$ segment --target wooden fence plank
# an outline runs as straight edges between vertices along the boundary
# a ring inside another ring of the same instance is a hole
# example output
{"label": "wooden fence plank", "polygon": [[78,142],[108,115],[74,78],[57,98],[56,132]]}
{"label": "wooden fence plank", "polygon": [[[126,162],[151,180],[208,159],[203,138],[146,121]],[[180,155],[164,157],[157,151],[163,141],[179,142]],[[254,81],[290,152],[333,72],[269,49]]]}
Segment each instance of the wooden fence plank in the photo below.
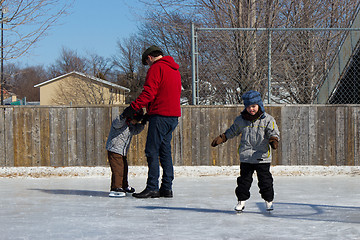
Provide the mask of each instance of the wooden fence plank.
{"label": "wooden fence plank", "polygon": [[25,119],[24,114],[22,108],[14,108],[13,117],[14,115],[13,123],[14,121],[14,166],[28,166],[28,160],[26,154],[27,153],[24,138],[24,131]]}
{"label": "wooden fence plank", "polygon": [[67,133],[68,147],[68,154],[67,165],[70,166],[76,166],[77,161],[78,157],[77,152],[77,135],[76,114],[77,108],[69,108],[67,112],[67,121],[68,129]]}
{"label": "wooden fence plank", "polygon": [[345,135],[346,143],[346,153],[345,151],[346,157],[345,155],[346,165],[349,166],[353,166],[354,164],[355,157],[354,154],[354,141],[355,137],[354,124],[354,116],[353,118],[354,113],[354,109],[349,107],[347,107],[347,112],[348,112],[346,120],[347,123],[345,127],[346,127]]}
{"label": "wooden fence plank", "polygon": [[354,166],[360,166],[360,107],[354,107],[353,110],[353,131],[354,133],[353,138],[354,148],[353,146],[354,152]]}
{"label": "wooden fence plank", "polygon": [[67,113],[66,108],[51,108],[49,113],[50,117],[49,119],[50,121],[50,166],[68,166],[68,152],[67,121]]}
{"label": "wooden fence plank", "polygon": [[326,138],[323,144],[324,144],[326,148],[325,155],[325,165],[336,165],[337,160],[336,159],[336,135],[338,131],[337,130],[337,122],[336,111],[337,107],[330,107],[324,109],[326,118],[325,120],[326,132]]}
{"label": "wooden fence plank", "polygon": [[191,129],[192,113],[192,107],[187,106],[182,108],[182,115],[181,119],[182,123],[182,132],[181,130],[182,137],[181,141],[182,147],[182,157],[181,164],[185,166],[191,166],[192,164],[192,133]]}
{"label": "wooden fence plank", "polygon": [[31,131],[32,147],[31,152],[32,166],[41,166],[41,162],[40,153],[41,149],[40,140],[40,112],[39,108],[30,109],[29,107],[29,109],[32,113],[32,117],[31,122],[32,120],[31,127]]}
{"label": "wooden fence plank", "polygon": [[86,163],[84,163],[88,166],[95,166],[95,157],[96,159],[95,152],[95,122],[99,119],[96,119],[96,108],[86,108],[85,111],[85,125],[86,123],[85,132],[85,159]]}
{"label": "wooden fence plank", "polygon": [[345,135],[347,124],[345,114],[346,116],[346,108],[336,108],[336,129],[335,148],[335,152],[336,154],[335,159],[333,157],[330,165],[334,164],[333,160],[337,163],[335,164],[345,165],[346,161],[345,157],[346,153]]}
{"label": "wooden fence plank", "polygon": [[311,165],[317,165],[318,162],[316,152],[317,154],[317,149],[318,145],[316,136],[317,136],[318,129],[317,128],[317,120],[318,122],[317,115],[317,108],[315,107],[309,107],[308,109],[309,119],[309,123],[308,121],[309,126],[308,129],[309,133],[308,134],[308,151],[309,151],[308,155],[309,159],[308,164]]}
{"label": "wooden fence plank", "polygon": [[6,164],[6,146],[5,129],[5,109],[7,108],[0,108],[0,166],[5,166]]}
{"label": "wooden fence plank", "polygon": [[191,131],[192,144],[191,146],[192,166],[198,166],[201,164],[200,160],[201,156],[200,147],[200,140],[201,140],[200,136],[201,134],[199,126],[200,118],[200,108],[198,107],[194,107],[192,108],[191,109],[191,123],[190,121]]}
{"label": "wooden fence plank", "polygon": [[84,165],[86,166],[86,119],[86,108],[77,108],[76,117],[76,138],[77,146],[76,150],[77,158],[75,164],[76,165]]}
{"label": "wooden fence plank", "polygon": [[23,155],[26,162],[25,166],[32,166],[32,150],[34,142],[34,139],[32,139],[32,116],[33,112],[31,109],[27,108],[22,108],[24,121],[23,132],[23,141],[25,151]]}
{"label": "wooden fence plank", "polygon": [[210,152],[209,141],[210,137],[209,132],[209,122],[208,109],[206,108],[199,108],[199,118],[198,127],[200,131],[199,134],[200,139],[199,140],[199,147],[200,149],[199,164],[207,166],[212,164],[210,161]]}
{"label": "wooden fence plank", "polygon": [[219,125],[219,121],[215,120],[218,119],[217,114],[218,113],[217,108],[209,108],[208,118],[209,130],[209,137],[206,143],[207,143],[208,147],[210,150],[210,160],[209,165],[217,166],[220,165],[219,158],[219,148],[217,147],[210,147],[210,145],[212,141],[215,137],[219,135],[220,130],[219,129],[220,123]]}
{"label": "wooden fence plank", "polygon": [[14,109],[12,108],[6,108],[5,111],[5,138],[6,144],[5,142],[6,150],[6,162],[5,166],[15,166],[15,162],[14,149],[15,151],[14,144],[14,115],[13,113]]}
{"label": "wooden fence plank", "polygon": [[324,165],[328,166],[329,165],[336,164],[335,154],[336,150],[335,146],[336,142],[335,143],[336,135],[336,107],[327,107],[323,106],[318,108],[318,114],[320,113],[319,117],[318,126],[319,131],[318,138],[318,147],[319,149],[323,148],[323,153],[320,157],[324,160],[320,162],[320,165]]}
{"label": "wooden fence plank", "polygon": [[[309,158],[309,130],[310,132],[309,125],[309,107],[299,107],[297,110],[299,114],[297,118],[298,118],[296,122],[297,126],[297,136],[295,135],[293,136],[293,140],[294,140],[296,144],[295,144],[297,151],[297,153],[295,157],[297,158],[296,163],[296,165],[308,165],[310,161]],[[298,138],[298,141],[296,142],[295,138]]]}
{"label": "wooden fence plank", "polygon": [[345,154],[345,165],[352,166],[354,165],[354,139],[355,135],[354,128],[354,124],[353,120],[354,120],[353,116],[354,112],[354,109],[349,107],[346,107],[347,115],[346,120],[345,118],[346,123],[344,127],[345,129],[345,143],[346,147]]}
{"label": "wooden fence plank", "polygon": [[95,156],[94,166],[106,166],[107,164],[107,159],[106,142],[108,134],[108,132],[104,130],[104,126],[109,124],[109,121],[110,117],[109,112],[107,108],[101,107],[103,108],[96,108],[95,117],[95,139],[94,144],[95,152]]}
{"label": "wooden fence plank", "polygon": [[40,108],[40,165],[43,166],[50,166],[50,109],[48,108]]}
{"label": "wooden fence plank", "polygon": [[282,158],[281,165],[290,165],[291,163],[291,150],[293,147],[291,144],[290,140],[292,136],[292,123],[290,118],[289,117],[292,111],[288,108],[282,108],[281,114],[282,118],[281,133],[281,144]]}

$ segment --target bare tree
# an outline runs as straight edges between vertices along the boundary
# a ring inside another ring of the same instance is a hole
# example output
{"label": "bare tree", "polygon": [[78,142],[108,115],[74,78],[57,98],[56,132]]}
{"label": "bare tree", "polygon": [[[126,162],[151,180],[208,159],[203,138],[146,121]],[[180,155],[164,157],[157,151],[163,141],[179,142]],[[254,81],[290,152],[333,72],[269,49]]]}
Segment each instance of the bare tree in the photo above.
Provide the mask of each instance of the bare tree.
{"label": "bare tree", "polygon": [[111,81],[114,81],[114,74],[112,70],[114,66],[113,60],[105,58],[96,54],[91,54],[89,59],[87,60],[88,62],[89,68],[88,73],[98,78]]}
{"label": "bare tree", "polygon": [[[347,27],[359,1],[347,0],[333,0],[329,1],[321,0],[267,0],[263,1],[249,0],[155,0],[150,3],[145,1],[153,11],[146,20],[146,27],[143,31],[147,36],[148,41],[155,42],[156,40],[172,50],[183,32],[189,33],[189,25],[182,25],[181,18],[194,22],[198,27],[223,28],[282,28]],[[197,36],[199,57],[199,67],[200,95],[202,103],[210,104],[219,103],[240,103],[243,92],[252,89],[259,90],[265,97],[268,86],[268,32],[246,31],[209,31]],[[280,90],[274,95],[273,102],[282,99],[290,103],[310,103],[314,97],[316,90],[340,42],[342,36],[337,32],[274,32],[272,36],[272,66],[273,86]],[[191,48],[188,44],[186,48],[182,48],[182,53]],[[176,15],[181,16],[175,19]]]}
{"label": "bare tree", "polygon": [[64,74],[74,71],[84,73],[88,72],[89,67],[88,66],[87,59],[83,57],[79,56],[79,55],[76,51],[68,49],[63,47],[61,53],[60,57],[49,67],[50,71],[52,77],[57,77]]}
{"label": "bare tree", "polygon": [[5,75],[7,80],[7,84],[6,89],[7,89],[14,93],[20,98],[26,97],[27,101],[40,101],[40,93],[38,88],[34,88],[34,84],[35,85],[48,79],[48,75],[45,69],[41,66],[21,68],[18,67],[13,64],[7,64],[5,71]]}
{"label": "bare tree", "polygon": [[179,65],[181,74],[183,91],[182,92],[182,98],[183,104],[192,101],[192,93],[191,64],[191,28],[190,30],[191,18],[187,15],[183,15],[176,11],[166,11],[165,14],[158,14],[153,12],[149,12],[143,25],[140,29],[139,33],[143,42],[144,46],[156,45],[162,48],[165,55],[171,55]]}
{"label": "bare tree", "polygon": [[67,13],[73,1],[74,0],[0,0],[1,9],[3,13],[3,18],[2,20],[4,28],[1,29],[6,37],[2,47],[4,51],[4,59],[15,59],[28,52],[30,48],[34,46],[47,32],[58,21],[60,17]]}
{"label": "bare tree", "polygon": [[145,83],[146,69],[142,64],[141,60],[141,56],[143,48],[142,44],[135,35],[120,41],[120,39],[117,43],[117,53],[114,57],[114,62],[115,66],[118,70],[117,79],[117,84],[121,85],[130,89],[130,92],[127,98],[128,102],[135,100],[137,96],[141,93],[143,84]]}

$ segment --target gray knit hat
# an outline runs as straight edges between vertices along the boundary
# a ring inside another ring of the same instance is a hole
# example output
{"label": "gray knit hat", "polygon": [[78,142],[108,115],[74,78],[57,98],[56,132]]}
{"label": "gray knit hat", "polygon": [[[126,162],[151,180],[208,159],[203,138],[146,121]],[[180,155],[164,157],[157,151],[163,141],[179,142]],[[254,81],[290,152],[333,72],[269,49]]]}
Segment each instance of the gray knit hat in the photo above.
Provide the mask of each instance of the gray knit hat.
{"label": "gray knit hat", "polygon": [[146,49],[142,55],[142,63],[143,65],[147,65],[147,62],[146,61],[149,54],[156,51],[161,51],[162,53],[162,50],[158,47],[154,45],[151,46],[147,49]]}

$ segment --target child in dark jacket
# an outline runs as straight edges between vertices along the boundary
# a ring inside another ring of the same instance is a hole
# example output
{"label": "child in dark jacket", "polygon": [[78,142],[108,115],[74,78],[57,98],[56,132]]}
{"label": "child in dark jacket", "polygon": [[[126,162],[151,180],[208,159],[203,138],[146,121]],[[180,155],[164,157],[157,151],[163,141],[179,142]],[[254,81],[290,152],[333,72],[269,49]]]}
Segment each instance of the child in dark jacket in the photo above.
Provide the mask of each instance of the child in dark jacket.
{"label": "child in dark jacket", "polygon": [[131,141],[133,135],[139,134],[144,128],[145,121],[139,123],[143,118],[143,110],[141,109],[135,113],[133,119],[126,118],[122,115],[118,116],[113,120],[107,141],[106,146],[108,153],[108,158],[110,166],[112,172],[111,183],[111,187],[109,197],[122,197],[126,196],[126,193],[132,193],[136,190],[128,185],[128,168],[127,155]]}
{"label": "child in dark jacket", "polygon": [[253,180],[252,175],[256,170],[261,196],[265,201],[267,211],[273,210],[273,201],[274,197],[273,180],[270,170],[270,166],[272,158],[271,149],[277,149],[279,140],[280,133],[274,118],[270,114],[266,113],[263,104],[260,93],[256,91],[248,91],[242,97],[245,107],[241,114],[234,121],[233,125],[222,134],[213,140],[211,145],[214,147],[232,138],[241,134],[241,140],[239,148],[240,164],[240,175],[237,179],[237,187],[235,193],[238,199],[238,203],[235,207],[235,211],[242,211],[245,207],[245,201],[250,198],[250,188]]}

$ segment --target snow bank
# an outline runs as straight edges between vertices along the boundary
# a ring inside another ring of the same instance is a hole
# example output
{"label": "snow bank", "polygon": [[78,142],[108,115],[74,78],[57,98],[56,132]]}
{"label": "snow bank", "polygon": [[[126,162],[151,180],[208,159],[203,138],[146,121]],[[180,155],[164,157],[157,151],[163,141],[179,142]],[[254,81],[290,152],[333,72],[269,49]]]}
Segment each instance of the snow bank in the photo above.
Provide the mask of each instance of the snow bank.
{"label": "snow bank", "polygon": [[[90,177],[101,176],[110,177],[111,172],[109,167],[2,167],[0,170],[0,177],[30,177],[34,178],[49,177]],[[274,176],[328,176],[337,175],[360,176],[360,166],[272,166],[271,170]],[[209,176],[239,176],[239,166],[175,166],[175,176],[179,177],[198,176],[196,177]],[[138,176],[147,176],[147,166],[129,166],[129,174],[131,177]]]}

